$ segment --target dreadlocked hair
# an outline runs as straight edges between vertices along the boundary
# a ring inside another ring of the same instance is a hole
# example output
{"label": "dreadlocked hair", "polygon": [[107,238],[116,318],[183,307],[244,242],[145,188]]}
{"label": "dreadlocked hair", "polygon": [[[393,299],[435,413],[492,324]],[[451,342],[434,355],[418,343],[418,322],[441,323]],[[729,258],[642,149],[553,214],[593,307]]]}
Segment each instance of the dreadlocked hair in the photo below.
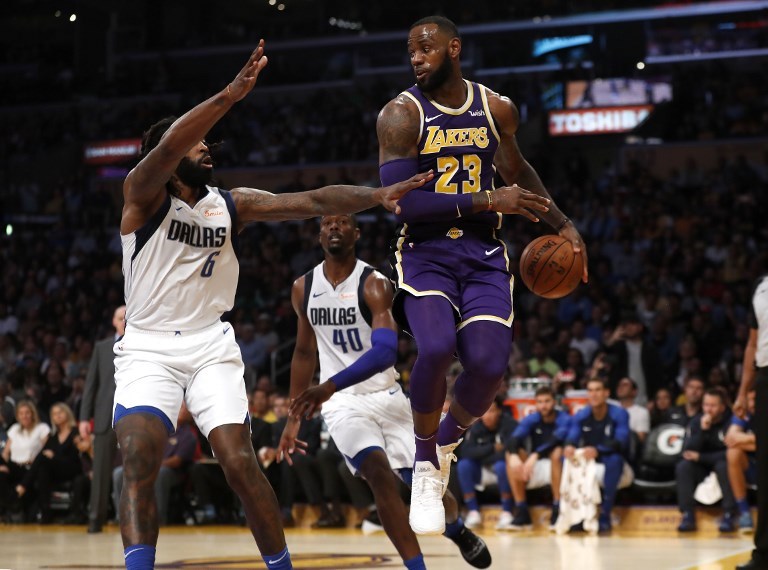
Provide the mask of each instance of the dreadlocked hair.
{"label": "dreadlocked hair", "polygon": [[148,155],[159,143],[162,137],[177,119],[175,116],[168,116],[151,125],[143,134],[140,152],[140,158],[142,159]]}

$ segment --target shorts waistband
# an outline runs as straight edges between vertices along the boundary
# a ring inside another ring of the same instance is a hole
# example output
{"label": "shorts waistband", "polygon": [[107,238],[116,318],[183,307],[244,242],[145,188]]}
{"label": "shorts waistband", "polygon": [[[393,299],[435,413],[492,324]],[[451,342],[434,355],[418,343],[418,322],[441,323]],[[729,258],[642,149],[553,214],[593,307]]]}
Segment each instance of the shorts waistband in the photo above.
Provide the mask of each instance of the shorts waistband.
{"label": "shorts waistband", "polygon": [[189,336],[201,333],[224,324],[223,321],[217,321],[203,328],[188,330],[168,330],[164,331],[158,330],[152,330],[142,329],[126,323],[126,332],[134,331],[138,333],[157,336]]}

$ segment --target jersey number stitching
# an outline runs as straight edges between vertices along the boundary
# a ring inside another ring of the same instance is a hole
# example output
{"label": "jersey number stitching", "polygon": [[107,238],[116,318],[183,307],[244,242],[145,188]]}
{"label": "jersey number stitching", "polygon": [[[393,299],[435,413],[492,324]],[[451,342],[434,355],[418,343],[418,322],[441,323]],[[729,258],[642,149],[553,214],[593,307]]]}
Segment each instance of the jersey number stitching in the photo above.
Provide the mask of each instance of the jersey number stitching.
{"label": "jersey number stitching", "polygon": [[210,278],[212,274],[215,262],[215,257],[220,255],[221,251],[215,251],[210,254],[205,262],[201,271],[200,276],[206,278]]}
{"label": "jersey number stitching", "polygon": [[[451,155],[437,158],[437,169],[441,174],[435,185],[436,192],[451,194],[456,194],[458,190],[458,184],[451,182],[459,167],[459,162],[457,157]],[[475,154],[466,154],[462,156],[463,168],[467,173],[469,179],[462,182],[462,194],[474,192],[478,192],[481,188],[481,170],[482,162],[480,157]]]}
{"label": "jersey number stitching", "polygon": [[359,329],[355,327],[356,328],[350,328],[346,330],[346,340],[343,329],[333,329],[333,344],[340,347],[344,353],[348,353],[347,345],[349,344],[350,348],[355,352],[360,352],[363,348],[360,336]]}

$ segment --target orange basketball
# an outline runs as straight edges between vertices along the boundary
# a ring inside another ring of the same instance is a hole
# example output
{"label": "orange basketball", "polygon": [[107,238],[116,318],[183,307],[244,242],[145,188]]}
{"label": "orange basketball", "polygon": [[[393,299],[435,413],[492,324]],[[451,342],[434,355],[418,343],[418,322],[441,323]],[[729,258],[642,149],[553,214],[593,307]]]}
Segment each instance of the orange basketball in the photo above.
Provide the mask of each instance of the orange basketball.
{"label": "orange basketball", "polygon": [[577,287],[583,272],[583,260],[581,254],[574,254],[571,242],[558,235],[545,235],[534,240],[526,247],[521,256],[520,265],[520,274],[525,285],[535,294],[545,298],[560,298],[569,294]]}

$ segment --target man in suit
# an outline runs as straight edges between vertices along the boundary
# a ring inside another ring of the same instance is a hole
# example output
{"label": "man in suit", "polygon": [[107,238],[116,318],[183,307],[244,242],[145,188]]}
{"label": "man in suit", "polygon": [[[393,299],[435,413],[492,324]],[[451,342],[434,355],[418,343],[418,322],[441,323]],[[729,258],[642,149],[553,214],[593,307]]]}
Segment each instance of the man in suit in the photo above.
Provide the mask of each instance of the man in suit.
{"label": "man in suit", "polygon": [[[106,520],[110,490],[111,475],[117,444],[116,435],[112,428],[113,401],[115,390],[113,344],[125,333],[125,306],[120,306],[114,312],[112,324],[116,331],[114,335],[96,343],[88,370],[80,413],[79,431],[82,438],[87,441],[93,434],[93,471],[89,509],[88,533],[100,533]],[[92,429],[90,419],[94,420]]]}

